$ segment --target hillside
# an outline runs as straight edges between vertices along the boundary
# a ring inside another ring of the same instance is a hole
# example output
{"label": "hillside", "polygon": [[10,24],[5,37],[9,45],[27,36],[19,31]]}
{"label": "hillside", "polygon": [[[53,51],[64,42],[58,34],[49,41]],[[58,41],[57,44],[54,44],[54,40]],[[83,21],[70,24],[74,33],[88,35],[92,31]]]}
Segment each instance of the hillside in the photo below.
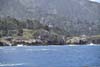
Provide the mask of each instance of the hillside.
{"label": "hillside", "polygon": [[87,0],[0,0],[0,16],[3,17],[9,16],[19,19],[36,19],[40,21],[41,23],[49,25],[49,24],[55,27],[59,27],[60,29],[64,31],[64,34],[77,35],[83,35],[81,34],[91,35],[100,34],[100,11],[99,7],[100,9],[100,4],[95,2],[91,2]]}

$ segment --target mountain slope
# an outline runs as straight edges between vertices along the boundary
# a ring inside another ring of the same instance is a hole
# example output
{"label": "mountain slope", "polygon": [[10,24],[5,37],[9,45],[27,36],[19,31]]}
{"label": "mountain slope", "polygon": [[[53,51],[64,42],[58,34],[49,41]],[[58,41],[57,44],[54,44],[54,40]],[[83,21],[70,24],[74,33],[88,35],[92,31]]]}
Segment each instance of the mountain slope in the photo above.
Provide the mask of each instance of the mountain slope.
{"label": "mountain slope", "polygon": [[100,5],[99,3],[91,2],[87,0],[0,0],[0,16],[9,16],[23,19],[24,18],[31,18],[29,19],[35,18],[41,20],[42,23],[49,24],[59,27],[67,33],[73,32],[75,34],[98,34],[99,32],[98,33],[99,28],[98,27],[100,19]]}

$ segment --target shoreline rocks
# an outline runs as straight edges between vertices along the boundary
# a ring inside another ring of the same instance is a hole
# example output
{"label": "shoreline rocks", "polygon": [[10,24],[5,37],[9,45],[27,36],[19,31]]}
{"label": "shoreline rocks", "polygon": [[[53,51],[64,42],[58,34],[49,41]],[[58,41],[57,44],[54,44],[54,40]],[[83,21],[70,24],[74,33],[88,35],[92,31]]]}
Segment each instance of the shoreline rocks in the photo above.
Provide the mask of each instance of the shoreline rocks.
{"label": "shoreline rocks", "polygon": [[11,43],[6,41],[0,41],[0,46],[11,46]]}
{"label": "shoreline rocks", "polygon": [[66,38],[63,36],[61,36],[53,34],[46,34],[46,33],[42,35],[39,35],[34,39],[35,38],[31,39],[26,39],[22,37],[14,38],[13,38],[10,40],[7,39],[6,41],[6,39],[0,40],[0,46],[17,46],[19,44],[23,44],[25,46],[37,46],[41,45],[45,46],[48,45],[46,46],[51,45],[68,45],[72,44],[77,45],[85,45],[90,43],[99,44],[100,44],[100,38],[98,37],[88,37],[90,36],[86,37],[80,37],[82,36],[76,37],[78,36],[74,37],[66,37]]}
{"label": "shoreline rocks", "polygon": [[69,39],[66,41],[66,44],[82,44],[80,45],[84,44],[87,44],[88,42],[86,38],[77,37],[73,37]]}

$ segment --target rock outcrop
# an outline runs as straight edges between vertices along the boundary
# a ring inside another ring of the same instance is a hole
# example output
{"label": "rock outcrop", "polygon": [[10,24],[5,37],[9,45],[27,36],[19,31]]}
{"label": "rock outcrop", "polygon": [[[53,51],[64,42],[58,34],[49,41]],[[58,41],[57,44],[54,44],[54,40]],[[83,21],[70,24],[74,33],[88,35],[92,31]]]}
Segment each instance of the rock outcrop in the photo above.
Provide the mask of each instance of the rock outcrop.
{"label": "rock outcrop", "polygon": [[87,44],[88,42],[86,38],[77,37],[73,37],[69,39],[65,42],[68,44],[78,44],[82,45],[83,44]]}

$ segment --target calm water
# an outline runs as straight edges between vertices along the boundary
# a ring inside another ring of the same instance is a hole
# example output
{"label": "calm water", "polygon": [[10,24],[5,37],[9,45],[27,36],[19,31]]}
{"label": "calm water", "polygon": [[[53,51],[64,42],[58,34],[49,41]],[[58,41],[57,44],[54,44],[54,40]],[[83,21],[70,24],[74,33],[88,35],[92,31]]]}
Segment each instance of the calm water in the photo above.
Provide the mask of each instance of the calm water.
{"label": "calm water", "polygon": [[86,66],[93,67],[100,67],[100,46],[35,46],[31,47],[0,47],[0,67],[88,67]]}

